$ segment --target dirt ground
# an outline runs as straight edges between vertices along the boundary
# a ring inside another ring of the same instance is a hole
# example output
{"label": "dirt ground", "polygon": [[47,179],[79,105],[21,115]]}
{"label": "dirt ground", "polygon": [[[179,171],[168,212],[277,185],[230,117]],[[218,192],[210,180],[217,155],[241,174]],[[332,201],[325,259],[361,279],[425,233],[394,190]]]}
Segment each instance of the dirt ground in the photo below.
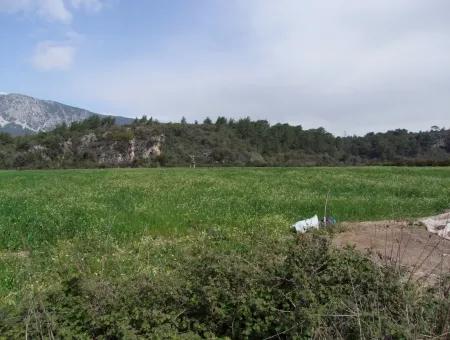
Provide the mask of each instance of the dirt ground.
{"label": "dirt ground", "polygon": [[429,282],[433,282],[443,273],[450,273],[450,241],[444,239],[434,234],[429,233],[424,226],[419,224],[405,221],[380,221],[376,222],[367,222],[341,223],[345,231],[336,235],[333,242],[336,246],[341,247],[347,245],[351,245],[361,251],[370,253],[372,258],[379,263],[390,263],[396,268],[404,268],[408,271],[407,276],[418,280],[423,280]]}

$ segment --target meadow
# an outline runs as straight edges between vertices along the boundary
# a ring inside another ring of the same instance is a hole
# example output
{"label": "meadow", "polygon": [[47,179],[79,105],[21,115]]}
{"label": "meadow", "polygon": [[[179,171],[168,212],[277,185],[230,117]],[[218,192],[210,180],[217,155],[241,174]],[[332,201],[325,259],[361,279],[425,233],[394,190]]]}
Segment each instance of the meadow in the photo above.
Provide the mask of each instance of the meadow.
{"label": "meadow", "polygon": [[323,215],[325,203],[328,195],[327,212],[339,221],[355,221],[393,219],[410,219],[440,212],[450,207],[450,168],[403,168],[391,167],[315,168],[242,168],[192,169],[170,168],[143,169],[0,171],[0,304],[6,308],[17,308],[30,311],[30,303],[40,294],[59,289],[73,277],[79,277],[123,285],[130,278],[145,276],[158,280],[177,271],[177,262],[183,262],[193,248],[203,247],[201,253],[214,248],[226,253],[239,251],[240,256],[266,256],[267,247],[276,247],[286,237],[292,235],[288,227],[296,221],[316,214]]}
{"label": "meadow", "polygon": [[257,228],[260,221],[276,218],[280,223],[273,227],[286,229],[296,220],[309,217],[314,214],[323,214],[326,197],[329,191],[328,213],[340,221],[358,221],[418,217],[438,212],[450,207],[450,170],[446,168],[394,168],[376,167],[372,168],[230,169],[133,169],[41,171],[0,171],[0,250],[26,250],[50,246],[58,241],[97,232],[120,239],[136,236],[143,232],[159,235],[178,235],[215,226],[245,228]]}

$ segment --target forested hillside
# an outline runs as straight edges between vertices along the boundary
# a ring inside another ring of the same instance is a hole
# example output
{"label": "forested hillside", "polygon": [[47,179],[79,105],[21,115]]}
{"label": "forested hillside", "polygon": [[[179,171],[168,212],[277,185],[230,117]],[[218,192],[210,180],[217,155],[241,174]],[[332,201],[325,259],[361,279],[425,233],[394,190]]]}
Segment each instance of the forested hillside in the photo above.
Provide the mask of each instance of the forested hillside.
{"label": "forested hillside", "polygon": [[434,126],[430,131],[420,132],[410,132],[400,129],[383,133],[370,133],[364,136],[336,137],[322,128],[305,130],[300,126],[291,126],[287,124],[270,125],[266,120],[253,121],[248,118],[235,121],[220,117],[214,122],[207,118],[203,123],[188,124],[183,118],[182,123],[162,123],[144,117],[127,126],[116,126],[113,118],[93,116],[82,122],[74,123],[70,126],[62,125],[51,131],[29,136],[12,137],[4,133],[0,134],[0,168],[55,168],[78,167],[155,166],[187,166],[194,162],[199,166],[287,166],[320,165],[406,164],[417,165],[450,165],[450,130],[440,129]]}

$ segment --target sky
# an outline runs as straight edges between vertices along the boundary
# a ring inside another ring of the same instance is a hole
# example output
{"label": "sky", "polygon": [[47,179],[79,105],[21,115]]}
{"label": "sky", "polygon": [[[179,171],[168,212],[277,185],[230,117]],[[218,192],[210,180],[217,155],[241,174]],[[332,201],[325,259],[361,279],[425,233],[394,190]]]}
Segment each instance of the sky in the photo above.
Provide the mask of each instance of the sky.
{"label": "sky", "polygon": [[427,130],[433,125],[450,127],[450,1],[446,0],[78,0],[0,0],[0,92],[25,94],[85,108],[95,112],[133,117],[147,115],[162,121],[178,121],[184,116],[189,122],[222,116],[238,118],[249,116],[253,119],[266,119],[273,123],[281,122],[312,128],[322,127],[338,135],[348,135],[402,128],[414,131]]}

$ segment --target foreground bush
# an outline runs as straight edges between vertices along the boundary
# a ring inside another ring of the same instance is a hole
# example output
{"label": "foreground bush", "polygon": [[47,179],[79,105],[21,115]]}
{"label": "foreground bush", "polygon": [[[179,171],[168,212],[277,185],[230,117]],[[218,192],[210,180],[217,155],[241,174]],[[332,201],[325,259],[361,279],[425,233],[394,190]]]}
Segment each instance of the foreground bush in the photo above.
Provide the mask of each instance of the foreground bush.
{"label": "foreground bush", "polygon": [[[420,287],[411,282],[403,282],[401,273],[377,266],[367,258],[350,249],[340,250],[333,249],[326,235],[313,234],[283,237],[260,234],[233,239],[219,231],[212,231],[204,237],[191,241],[174,260],[165,260],[164,265],[152,274],[136,272],[124,278],[100,277],[79,273],[53,288],[33,296],[18,307],[3,309],[0,332],[6,338],[24,337],[35,338],[94,338],[98,339],[141,338],[253,338],[416,338],[445,335],[449,330],[449,297],[441,282],[434,288]],[[131,250],[125,262],[138,255]]]}

